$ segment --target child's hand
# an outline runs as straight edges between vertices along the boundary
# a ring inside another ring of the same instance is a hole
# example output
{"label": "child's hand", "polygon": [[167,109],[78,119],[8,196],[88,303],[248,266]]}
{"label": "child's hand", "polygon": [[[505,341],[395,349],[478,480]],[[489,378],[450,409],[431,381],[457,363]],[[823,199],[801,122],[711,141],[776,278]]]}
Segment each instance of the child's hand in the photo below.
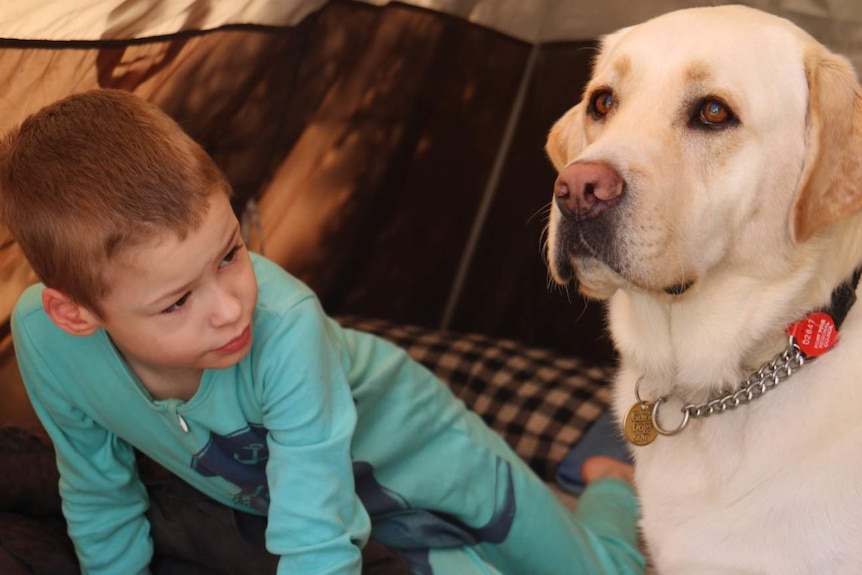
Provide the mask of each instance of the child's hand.
{"label": "child's hand", "polygon": [[633,485],[634,483],[633,466],[620,460],[605,456],[594,456],[585,460],[581,469],[581,475],[585,483],[588,484],[597,479],[608,477],[616,477],[624,480]]}

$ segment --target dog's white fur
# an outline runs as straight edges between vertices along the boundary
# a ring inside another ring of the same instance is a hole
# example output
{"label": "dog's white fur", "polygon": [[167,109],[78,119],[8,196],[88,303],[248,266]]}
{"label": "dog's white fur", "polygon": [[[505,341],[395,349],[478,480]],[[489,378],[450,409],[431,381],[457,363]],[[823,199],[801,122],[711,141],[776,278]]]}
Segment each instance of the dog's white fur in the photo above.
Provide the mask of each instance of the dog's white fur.
{"label": "dog's white fur", "polygon": [[[548,139],[547,152],[558,171],[576,162],[601,162],[613,167],[625,181],[622,202],[601,216],[614,219],[615,261],[602,261],[571,245],[578,226],[553,205],[548,232],[548,256],[551,273],[561,284],[568,281],[574,268],[582,294],[609,301],[609,324],[622,364],[615,386],[615,409],[619,418],[635,403],[636,380],[645,399],[672,394],[676,401],[699,402],[731,389],[786,345],[785,327],[810,311],[828,305],[833,288],[843,282],[862,261],[862,97],[851,65],[786,20],[742,6],[680,10],[605,37],[582,100],[555,124]],[[849,312],[836,346],[759,399],[737,409],[690,422],[683,432],[634,449],[637,487],[642,501],[642,528],[651,558],[661,575],[862,573],[862,300]],[[738,116],[738,124],[716,132],[691,125],[692,106],[710,96],[719,96]],[[611,89],[614,100],[608,116],[598,119],[586,110],[591,96],[598,89]],[[661,414],[663,426],[673,428],[676,410],[664,404]],[[667,295],[665,288],[691,282],[683,295]]]}

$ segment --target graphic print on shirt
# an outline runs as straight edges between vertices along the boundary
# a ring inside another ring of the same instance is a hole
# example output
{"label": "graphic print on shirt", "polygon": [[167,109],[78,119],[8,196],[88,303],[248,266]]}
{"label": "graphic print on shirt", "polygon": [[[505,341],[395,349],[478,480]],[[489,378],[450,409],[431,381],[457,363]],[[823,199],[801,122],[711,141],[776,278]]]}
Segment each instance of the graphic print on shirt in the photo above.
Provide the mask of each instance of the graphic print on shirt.
{"label": "graphic print on shirt", "polygon": [[[516,506],[511,465],[497,456],[494,477],[476,479],[488,481],[488,497],[492,507],[491,515],[485,525],[477,526],[468,525],[452,514],[413,507],[407,498],[381,484],[375,476],[373,465],[364,461],[354,461],[353,468],[357,495],[368,512],[372,523],[372,536],[381,543],[401,551],[402,556],[411,566],[412,572],[421,575],[433,575],[428,555],[428,549],[501,542],[506,539],[514,521]],[[249,423],[246,427],[224,436],[211,432],[209,441],[192,459],[191,467],[205,477],[220,477],[236,485],[240,489],[234,497],[235,502],[264,514],[268,511],[270,499],[266,475],[266,466],[269,455],[266,441],[267,429],[261,425]]]}
{"label": "graphic print on shirt", "polygon": [[211,432],[209,441],[192,459],[192,468],[205,477],[221,477],[241,488],[234,498],[237,503],[265,514],[270,504],[270,496],[267,485],[265,469],[269,454],[266,441],[267,431],[262,425],[249,423],[246,427],[225,436]]}

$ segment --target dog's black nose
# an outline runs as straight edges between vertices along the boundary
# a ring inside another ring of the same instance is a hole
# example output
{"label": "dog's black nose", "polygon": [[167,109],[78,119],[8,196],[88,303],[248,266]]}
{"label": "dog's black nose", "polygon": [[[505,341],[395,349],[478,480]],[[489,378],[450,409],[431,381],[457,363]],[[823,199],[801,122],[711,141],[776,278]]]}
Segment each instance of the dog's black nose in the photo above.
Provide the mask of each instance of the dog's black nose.
{"label": "dog's black nose", "polygon": [[567,217],[577,221],[596,217],[605,211],[617,205],[622,199],[624,186],[623,179],[614,168],[604,162],[585,162],[571,164],[563,169],[558,176],[555,183],[555,202],[563,214]]}

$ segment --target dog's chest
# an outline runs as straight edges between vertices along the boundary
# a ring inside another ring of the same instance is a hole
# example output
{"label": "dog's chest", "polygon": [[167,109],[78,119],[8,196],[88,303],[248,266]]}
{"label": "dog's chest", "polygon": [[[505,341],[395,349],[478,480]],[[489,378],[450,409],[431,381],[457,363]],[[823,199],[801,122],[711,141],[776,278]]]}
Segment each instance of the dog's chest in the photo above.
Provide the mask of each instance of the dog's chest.
{"label": "dog's chest", "polygon": [[[644,535],[660,573],[758,573],[787,575],[816,572],[862,572],[862,550],[854,541],[862,526],[862,433],[845,401],[843,408],[811,391],[812,382],[801,377],[793,383],[799,390],[788,389],[761,404],[698,421],[676,437],[660,437],[650,446],[636,448],[637,485],[642,499]],[[844,398],[853,403],[852,395]]]}

